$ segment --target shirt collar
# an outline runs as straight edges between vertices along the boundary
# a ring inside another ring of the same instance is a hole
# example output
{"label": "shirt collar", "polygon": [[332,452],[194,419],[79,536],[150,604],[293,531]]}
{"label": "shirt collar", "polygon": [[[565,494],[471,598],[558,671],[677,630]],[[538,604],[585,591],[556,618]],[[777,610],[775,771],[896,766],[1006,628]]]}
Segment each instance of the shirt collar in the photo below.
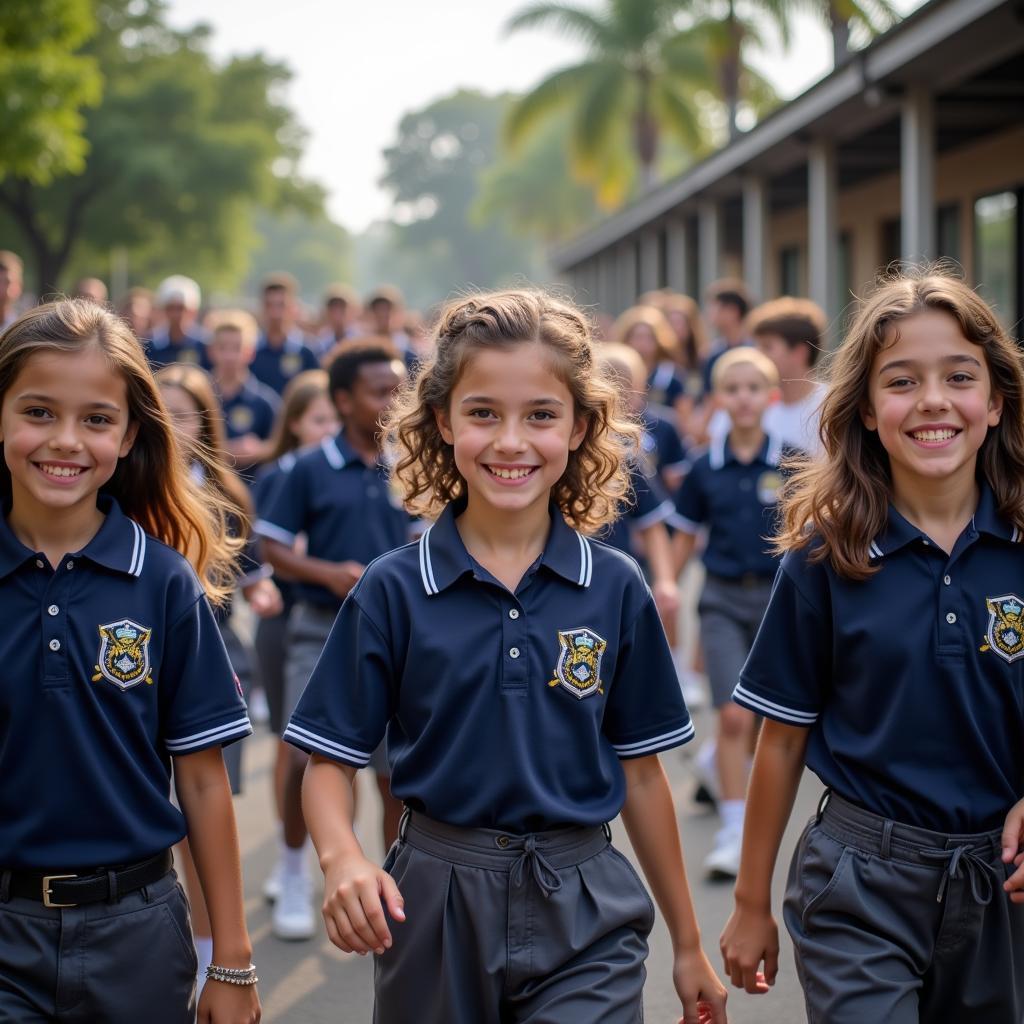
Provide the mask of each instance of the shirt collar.
{"label": "shirt collar", "polygon": [[[1020,529],[1000,517],[995,502],[995,497],[987,481],[983,477],[979,483],[979,503],[970,523],[970,529],[976,533],[985,533],[998,539],[1016,543],[1022,539]],[[907,520],[890,504],[885,529],[870,543],[869,556],[876,559],[890,554],[919,538],[926,539],[925,534]]]}
{"label": "shirt collar", "polygon": [[[164,325],[160,325],[152,330],[149,340],[150,347],[156,349],[164,349],[172,347],[168,327]],[[173,347],[184,348],[193,345],[202,345],[202,338],[190,332],[185,330],[181,344]]]}
{"label": "shirt collar", "polygon": [[[96,503],[105,516],[98,532],[79,554],[104,567],[136,577],[140,576],[144,565],[148,538],[140,526],[124,515],[115,499],[108,495],[101,495]],[[11,529],[5,513],[0,519],[0,577],[6,576],[36,554],[18,540]]]}
{"label": "shirt collar", "polygon": [[320,446],[328,463],[333,469],[340,470],[350,463],[354,463],[360,466],[365,466],[364,462],[360,456],[345,439],[343,430],[334,436],[324,439]]}
{"label": "shirt collar", "polygon": [[[283,343],[281,347],[278,351],[289,352],[295,352],[300,350],[304,347],[305,341],[305,336],[299,328],[293,327],[286,335]],[[270,343],[265,332],[261,330],[257,342],[257,349],[267,348],[271,348]]]}
{"label": "shirt collar", "polygon": [[[730,462],[739,462],[728,444],[728,434],[713,440],[709,448],[709,459],[711,469],[716,470],[721,469]],[[783,439],[778,436],[767,434],[761,449],[754,461],[759,461],[767,465],[777,467],[783,454]]]}
{"label": "shirt collar", "polygon": [[[418,542],[421,578],[426,594],[433,595],[448,587],[464,574],[473,570],[473,563],[457,530],[455,519],[465,508],[464,499],[449,503],[436,522],[423,533]],[[591,586],[593,559],[590,541],[568,525],[556,506],[550,508],[551,528],[540,563],[572,583],[585,588]]]}

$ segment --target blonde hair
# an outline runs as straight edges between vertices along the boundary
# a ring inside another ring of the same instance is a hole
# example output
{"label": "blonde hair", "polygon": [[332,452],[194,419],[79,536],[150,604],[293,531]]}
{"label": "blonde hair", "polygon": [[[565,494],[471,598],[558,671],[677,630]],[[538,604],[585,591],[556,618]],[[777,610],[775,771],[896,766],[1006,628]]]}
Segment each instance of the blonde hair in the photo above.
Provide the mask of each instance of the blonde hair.
{"label": "blonde hair", "polygon": [[630,346],[619,342],[602,342],[595,347],[600,363],[611,371],[618,378],[618,368],[627,369],[630,375],[628,379],[622,382],[622,386],[629,390],[633,389],[635,383],[639,382],[642,387],[646,388],[647,371],[642,358],[636,350]]}
{"label": "blonde hair", "polygon": [[992,391],[1003,399],[1003,410],[998,424],[990,428],[979,450],[978,465],[993,492],[1000,517],[1024,530],[1024,369],[1020,352],[1008,337],[991,309],[968,285],[931,267],[880,282],[875,291],[864,300],[844,342],[829,360],[829,387],[821,408],[820,434],[824,451],[819,459],[792,462],[796,472],[784,488],[781,506],[782,527],[774,546],[780,552],[808,547],[814,539],[821,541],[808,556],[813,563],[828,560],[839,575],[854,580],[866,579],[878,569],[869,565],[869,545],[886,524],[892,487],[888,456],[876,433],[867,429],[860,416],[868,398],[870,369],[877,353],[892,342],[891,330],[903,319],[925,311],[939,311],[953,317],[965,339],[982,348],[992,383]]}
{"label": "blonde hair", "polygon": [[552,498],[567,521],[579,530],[594,532],[617,518],[621,504],[630,499],[629,460],[639,448],[640,429],[626,417],[617,387],[602,373],[596,373],[589,320],[574,306],[540,290],[511,290],[472,295],[447,304],[435,329],[432,351],[413,380],[407,382],[383,424],[396,459],[393,473],[410,511],[435,518],[447,503],[466,495],[466,484],[457,468],[452,447],[443,440],[435,415],[448,409],[453,390],[475,352],[487,349],[508,350],[518,345],[540,344],[551,352],[554,372],[573,394],[574,416],[586,419],[586,431],[580,447],[569,452],[567,468],[552,490]]}
{"label": "blonde hair", "polygon": [[779,372],[774,362],[758,349],[746,345],[727,350],[714,363],[711,374],[712,391],[716,391],[720,389],[724,375],[737,366],[750,365],[764,377],[769,387],[778,387],[780,380]]}
{"label": "blonde hair", "polygon": [[663,313],[654,306],[632,306],[622,313],[614,323],[610,340],[628,345],[631,334],[639,326],[645,326],[651,330],[658,352],[658,360],[678,362],[679,356],[679,348],[677,336]]}
{"label": "blonde hair", "polygon": [[679,337],[676,331],[678,358],[683,368],[689,370],[698,369],[709,348],[708,335],[698,303],[690,296],[667,288],[658,291],[647,293],[638,300],[638,304],[652,306],[662,312],[672,327],[671,314],[679,314],[685,319],[689,335],[684,339]]}
{"label": "blonde hair", "polygon": [[[190,560],[213,604],[225,602],[233,589],[241,541],[230,536],[227,522],[237,509],[227,499],[201,490],[191,479],[188,459],[178,439],[142,348],[126,324],[115,314],[90,300],[74,299],[49,302],[25,313],[0,336],[0,401],[30,357],[41,352],[77,353],[95,345],[107,360],[113,373],[119,373],[126,383],[129,420],[139,428],[129,453],[120,459],[111,478],[99,490],[116,498],[123,511],[149,534],[179,551]],[[6,464],[0,460],[0,498],[11,499],[11,476]],[[208,469],[210,464],[205,452],[198,456]]]}
{"label": "blonde hair", "polygon": [[329,399],[328,376],[326,370],[315,369],[300,372],[286,386],[282,395],[282,403],[276,419],[270,447],[270,453],[265,461],[271,463],[300,447],[300,439],[291,428],[291,424],[300,419],[317,398],[322,397]]}
{"label": "blonde hair", "polygon": [[206,318],[204,324],[211,340],[221,331],[230,330],[236,331],[241,335],[244,347],[250,351],[255,348],[259,334],[258,326],[254,317],[245,310],[237,309],[224,309],[211,312]]}

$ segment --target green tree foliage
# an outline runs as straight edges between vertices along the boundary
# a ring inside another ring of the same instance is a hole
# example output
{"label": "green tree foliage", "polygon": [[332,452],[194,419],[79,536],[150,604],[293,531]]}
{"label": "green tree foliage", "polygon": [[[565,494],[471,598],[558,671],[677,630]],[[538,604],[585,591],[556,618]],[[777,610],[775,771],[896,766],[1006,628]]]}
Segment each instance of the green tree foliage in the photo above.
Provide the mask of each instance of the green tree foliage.
{"label": "green tree foliage", "polygon": [[74,52],[97,30],[89,0],[5,0],[0,6],[0,179],[13,175],[38,184],[46,184],[57,174],[81,172],[87,150],[82,109],[99,101],[102,80],[94,58]]}
{"label": "green tree foliage", "polygon": [[867,42],[876,35],[892,27],[900,18],[899,13],[889,0],[798,0],[798,6],[808,10],[823,22],[832,36],[834,65],[838,66],[850,55],[854,41]]}
{"label": "green tree foliage", "polygon": [[395,204],[390,230],[372,232],[372,241],[376,256],[362,260],[362,273],[399,284],[415,305],[425,305],[467,286],[489,287],[543,272],[536,244],[512,235],[498,216],[470,216],[481,190],[483,174],[497,160],[501,125],[511,103],[509,96],[489,96],[473,90],[459,90],[401,118],[396,142],[384,151],[386,169],[380,183],[391,192]]}
{"label": "green tree foliage", "polygon": [[102,103],[87,116],[86,136],[91,150],[83,173],[40,186],[21,176],[0,183],[0,206],[19,231],[41,291],[59,285],[71,256],[99,258],[117,246],[128,250],[133,278],[184,269],[213,287],[231,287],[245,271],[254,236],[250,217],[255,206],[276,208],[293,203],[315,213],[322,208],[322,192],[301,180],[296,169],[303,134],[291,111],[278,98],[289,76],[286,68],[259,55],[236,57],[219,66],[208,53],[206,27],[176,32],[164,22],[164,0],[102,0],[95,5],[100,30],[83,51],[96,59],[106,79]]}

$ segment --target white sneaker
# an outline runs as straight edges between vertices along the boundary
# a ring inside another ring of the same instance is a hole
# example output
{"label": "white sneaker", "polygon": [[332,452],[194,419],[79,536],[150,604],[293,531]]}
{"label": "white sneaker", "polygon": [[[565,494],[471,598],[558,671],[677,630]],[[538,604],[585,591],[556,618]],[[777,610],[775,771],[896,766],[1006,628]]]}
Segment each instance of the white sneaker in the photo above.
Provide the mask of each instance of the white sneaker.
{"label": "white sneaker", "polygon": [[262,887],[262,893],[265,900],[270,903],[276,902],[280,896],[282,885],[283,865],[280,859],[274,863],[270,873],[266,878]]}
{"label": "white sneaker", "polygon": [[704,867],[709,877],[714,879],[735,878],[738,874],[740,862],[742,839],[742,829],[723,828],[716,834],[714,847],[704,861]]}
{"label": "white sneaker", "polygon": [[270,712],[269,706],[265,692],[262,688],[257,688],[250,693],[248,709],[249,717],[253,723],[263,725],[269,722]]}
{"label": "white sneaker", "polygon": [[697,751],[692,761],[693,770],[696,780],[708,793],[712,802],[717,802],[719,795],[719,785],[717,763],[717,744],[715,738],[711,737],[704,742]]}
{"label": "white sneaker", "polygon": [[316,925],[312,905],[312,885],[308,876],[299,874],[282,874],[280,893],[273,910],[271,923],[273,934],[278,938],[286,940],[308,940],[315,935]]}

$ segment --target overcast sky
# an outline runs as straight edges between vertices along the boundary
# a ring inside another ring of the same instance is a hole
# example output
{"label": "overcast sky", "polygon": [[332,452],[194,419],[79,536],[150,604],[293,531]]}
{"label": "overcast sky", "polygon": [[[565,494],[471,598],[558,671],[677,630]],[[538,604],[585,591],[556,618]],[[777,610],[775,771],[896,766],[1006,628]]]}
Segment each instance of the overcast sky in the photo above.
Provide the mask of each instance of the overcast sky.
{"label": "overcast sky", "polygon": [[[505,38],[502,29],[511,14],[525,5],[524,0],[333,0],[170,0],[170,21],[181,28],[203,20],[214,27],[213,48],[217,56],[258,51],[286,63],[294,73],[287,99],[310,134],[302,171],[328,188],[328,209],[334,220],[355,231],[389,212],[389,196],[376,185],[382,171],[381,150],[393,141],[400,116],[464,85],[487,91],[526,90],[551,70],[577,60],[584,51],[547,31],[533,30]],[[831,44],[823,28],[806,16],[798,16],[791,51],[758,55],[755,62],[786,99],[797,94],[829,70]],[[893,0],[903,13],[921,5],[922,0]]]}

